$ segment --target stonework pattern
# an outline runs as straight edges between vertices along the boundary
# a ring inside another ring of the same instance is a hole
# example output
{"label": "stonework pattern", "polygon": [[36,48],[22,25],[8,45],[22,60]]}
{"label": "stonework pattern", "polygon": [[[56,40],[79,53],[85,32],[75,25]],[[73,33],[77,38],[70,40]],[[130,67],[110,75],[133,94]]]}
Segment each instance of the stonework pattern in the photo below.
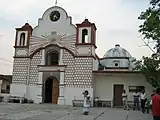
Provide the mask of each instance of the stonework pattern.
{"label": "stonework pattern", "polygon": [[89,88],[93,87],[92,86],[92,70],[93,58],[87,57],[89,58],[83,57],[85,58],[81,57],[78,57],[80,58],[75,58],[75,70],[74,83],[74,87]]}
{"label": "stonework pattern", "polygon": [[26,84],[28,71],[28,62],[29,58],[14,58],[13,69],[13,76],[12,83],[15,84]]}
{"label": "stonework pattern", "polygon": [[30,69],[29,73],[30,71],[29,81],[29,85],[36,85],[37,81],[38,83],[39,78],[38,73],[38,69],[37,65],[40,65],[42,57],[42,51],[38,52],[35,54],[31,60],[30,67]]}
{"label": "stonework pattern", "polygon": [[63,51],[63,61],[64,65],[67,65],[65,71],[65,78],[64,82],[67,87],[73,87],[74,77],[74,72],[75,66],[74,68],[75,64],[74,56],[71,55],[68,51],[64,50]]}

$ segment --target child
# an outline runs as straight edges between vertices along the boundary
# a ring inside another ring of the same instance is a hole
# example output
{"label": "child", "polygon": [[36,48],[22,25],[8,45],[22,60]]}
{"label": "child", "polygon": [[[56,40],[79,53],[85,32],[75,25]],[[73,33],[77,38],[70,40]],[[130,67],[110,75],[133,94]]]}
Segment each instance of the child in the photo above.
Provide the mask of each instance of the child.
{"label": "child", "polygon": [[147,100],[145,106],[146,111],[149,115],[149,111],[151,108],[151,103],[150,105],[151,101]]}

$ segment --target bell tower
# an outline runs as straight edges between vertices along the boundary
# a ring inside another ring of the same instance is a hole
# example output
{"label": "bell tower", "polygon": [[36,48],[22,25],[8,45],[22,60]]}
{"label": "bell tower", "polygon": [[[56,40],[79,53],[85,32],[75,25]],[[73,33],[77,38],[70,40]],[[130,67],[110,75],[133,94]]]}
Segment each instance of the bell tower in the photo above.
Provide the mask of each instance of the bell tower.
{"label": "bell tower", "polygon": [[16,28],[15,47],[14,45],[15,50],[13,66],[13,75],[11,87],[11,93],[9,94],[14,95],[23,96],[27,97],[27,92],[29,77],[30,60],[29,55],[29,46],[30,38],[32,34],[32,30],[33,30],[31,26],[27,23],[25,25],[20,28]]}
{"label": "bell tower", "polygon": [[87,20],[89,19],[85,19],[81,24],[76,24],[77,28],[76,44],[76,55],[79,56],[95,56],[95,49],[97,48],[96,45],[96,27],[94,23],[91,23]]}
{"label": "bell tower", "polygon": [[32,33],[32,27],[27,23],[21,28],[16,28],[16,34],[15,47],[25,47],[29,46],[29,39]]}
{"label": "bell tower", "polygon": [[24,57],[28,56],[29,43],[31,35],[32,35],[32,30],[33,30],[31,26],[27,23],[25,25],[20,28],[16,28],[16,33],[15,44],[14,49],[15,47],[15,57]]}

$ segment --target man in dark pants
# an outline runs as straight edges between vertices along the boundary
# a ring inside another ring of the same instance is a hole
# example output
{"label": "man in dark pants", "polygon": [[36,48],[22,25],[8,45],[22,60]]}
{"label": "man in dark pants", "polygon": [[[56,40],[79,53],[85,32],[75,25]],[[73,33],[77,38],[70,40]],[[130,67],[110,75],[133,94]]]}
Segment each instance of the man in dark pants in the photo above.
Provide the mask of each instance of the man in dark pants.
{"label": "man in dark pants", "polygon": [[157,88],[156,93],[152,98],[152,111],[153,119],[156,120],[160,120],[160,88]]}
{"label": "man in dark pants", "polygon": [[145,105],[147,98],[146,99],[146,94],[144,90],[142,90],[142,92],[140,96],[142,97],[140,97],[141,99],[141,108],[143,113],[145,113]]}
{"label": "man in dark pants", "polygon": [[133,95],[134,100],[133,98],[134,102],[134,106],[133,110],[138,110],[139,112],[139,96],[141,96],[137,93],[137,89],[136,91]]}

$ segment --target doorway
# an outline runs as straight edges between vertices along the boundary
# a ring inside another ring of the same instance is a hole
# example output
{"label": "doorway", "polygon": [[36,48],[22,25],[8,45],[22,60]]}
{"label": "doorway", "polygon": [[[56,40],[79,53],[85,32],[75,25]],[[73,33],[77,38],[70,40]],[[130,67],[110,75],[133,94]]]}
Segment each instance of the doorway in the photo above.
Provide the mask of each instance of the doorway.
{"label": "doorway", "polygon": [[59,81],[56,79],[52,77],[50,78],[48,78],[45,82],[45,96],[44,103],[50,103],[57,104],[58,99],[59,95]]}
{"label": "doorway", "polygon": [[115,107],[119,107],[123,105],[122,96],[123,91],[124,89],[124,85],[122,84],[117,84],[115,85],[114,86],[114,105]]}

